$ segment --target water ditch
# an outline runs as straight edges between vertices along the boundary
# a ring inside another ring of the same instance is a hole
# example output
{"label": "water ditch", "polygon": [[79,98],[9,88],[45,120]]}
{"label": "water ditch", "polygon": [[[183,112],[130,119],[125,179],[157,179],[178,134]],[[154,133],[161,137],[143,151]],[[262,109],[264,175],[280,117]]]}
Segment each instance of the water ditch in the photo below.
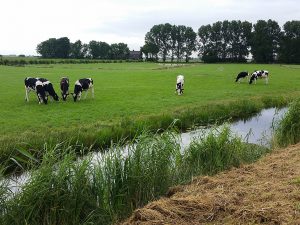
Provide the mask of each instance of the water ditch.
{"label": "water ditch", "polygon": [[[248,119],[244,120],[240,120],[236,122],[229,124],[230,129],[233,133],[240,137],[246,142],[261,145],[265,147],[270,147],[270,143],[272,135],[274,125],[284,116],[287,111],[287,108],[283,108],[279,109],[275,108],[268,108],[270,109],[265,109],[256,115]],[[200,128],[195,130],[187,132],[181,133],[179,138],[182,151],[195,139],[202,135],[211,131],[211,128]],[[30,175],[27,173],[22,174],[24,175],[18,176],[13,176],[6,180],[9,184],[9,188],[12,193],[16,193],[20,191],[23,184],[30,179]],[[101,153],[94,153],[92,162],[99,162],[101,157]],[[124,150],[125,156],[128,148],[125,145]],[[214,129],[218,131],[218,126]]]}

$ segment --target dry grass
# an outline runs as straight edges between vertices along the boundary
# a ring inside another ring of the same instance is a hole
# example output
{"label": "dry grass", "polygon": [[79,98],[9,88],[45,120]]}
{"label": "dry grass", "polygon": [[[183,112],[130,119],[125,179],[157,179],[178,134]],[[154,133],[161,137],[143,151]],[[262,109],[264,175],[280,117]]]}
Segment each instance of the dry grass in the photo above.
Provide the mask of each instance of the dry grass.
{"label": "dry grass", "polygon": [[300,224],[300,184],[299,180],[300,174],[300,144],[284,149],[278,150],[257,162],[257,163],[230,170],[211,177],[199,177],[195,179],[188,186],[180,186],[170,189],[168,196],[157,201],[151,203],[140,209],[136,210],[133,214],[124,224],[128,225],[131,224],[200,224]]}

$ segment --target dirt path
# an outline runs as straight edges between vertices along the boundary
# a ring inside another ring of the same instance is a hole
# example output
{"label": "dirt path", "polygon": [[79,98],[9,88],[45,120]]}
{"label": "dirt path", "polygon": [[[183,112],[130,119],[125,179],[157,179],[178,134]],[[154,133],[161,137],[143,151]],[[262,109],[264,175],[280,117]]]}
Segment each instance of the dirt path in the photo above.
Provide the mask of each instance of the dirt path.
{"label": "dirt path", "polygon": [[169,197],[164,197],[157,201],[150,203],[143,208],[136,210],[133,214],[124,224],[168,224],[172,225],[179,224],[268,224],[300,224],[300,143],[288,148],[276,151],[254,164],[243,166],[243,167],[224,172],[212,177],[199,177],[193,180],[190,185],[174,187],[170,190]]}

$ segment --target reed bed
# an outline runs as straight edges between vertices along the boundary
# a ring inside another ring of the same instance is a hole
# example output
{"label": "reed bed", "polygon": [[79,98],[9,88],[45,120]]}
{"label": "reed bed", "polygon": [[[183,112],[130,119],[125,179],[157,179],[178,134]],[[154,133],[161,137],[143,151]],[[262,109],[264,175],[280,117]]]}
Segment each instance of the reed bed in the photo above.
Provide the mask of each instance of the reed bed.
{"label": "reed bed", "polygon": [[183,152],[179,144],[179,137],[177,133],[170,130],[160,133],[152,134],[148,132],[144,132],[136,137],[125,149],[120,145],[112,145],[108,151],[96,157],[90,154],[77,158],[78,152],[83,155],[90,150],[81,145],[74,146],[63,143],[52,146],[46,144],[40,165],[34,163],[36,159],[31,155],[23,152],[23,155],[27,155],[33,164],[30,179],[23,186],[19,193],[12,194],[7,199],[4,179],[1,179],[1,189],[0,196],[2,207],[0,213],[1,224],[32,224],[52,224],[112,224],[127,217],[133,210],[144,205],[148,202],[166,194],[169,187],[191,181],[194,176],[206,174],[212,174],[246,162],[251,162],[258,158],[257,152],[261,155],[266,153],[268,149],[244,143],[237,137],[232,134],[227,125],[219,130],[214,129],[208,134],[202,135],[197,138]]}
{"label": "reed bed", "polygon": [[300,140],[300,99],[293,101],[289,106],[288,111],[285,116],[285,117],[276,124],[274,124],[274,145],[277,146],[283,147],[292,144],[298,143]]}

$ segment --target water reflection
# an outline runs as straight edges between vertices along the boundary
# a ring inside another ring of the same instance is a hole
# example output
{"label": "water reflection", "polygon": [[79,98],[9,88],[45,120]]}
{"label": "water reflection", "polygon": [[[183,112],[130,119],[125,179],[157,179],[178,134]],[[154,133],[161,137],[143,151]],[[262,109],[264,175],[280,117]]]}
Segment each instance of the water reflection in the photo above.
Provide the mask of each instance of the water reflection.
{"label": "water reflection", "polygon": [[[241,120],[233,123],[229,125],[232,132],[237,135],[241,137],[245,142],[257,144],[265,146],[270,148],[270,140],[272,136],[272,128],[284,115],[287,112],[288,108],[283,108],[279,109],[275,108],[268,108],[270,109],[265,109],[255,116],[250,118],[246,120]],[[204,135],[211,130],[206,128],[202,128],[190,132],[182,133],[181,136],[181,144],[182,150],[190,144],[192,140],[202,135]]]}

